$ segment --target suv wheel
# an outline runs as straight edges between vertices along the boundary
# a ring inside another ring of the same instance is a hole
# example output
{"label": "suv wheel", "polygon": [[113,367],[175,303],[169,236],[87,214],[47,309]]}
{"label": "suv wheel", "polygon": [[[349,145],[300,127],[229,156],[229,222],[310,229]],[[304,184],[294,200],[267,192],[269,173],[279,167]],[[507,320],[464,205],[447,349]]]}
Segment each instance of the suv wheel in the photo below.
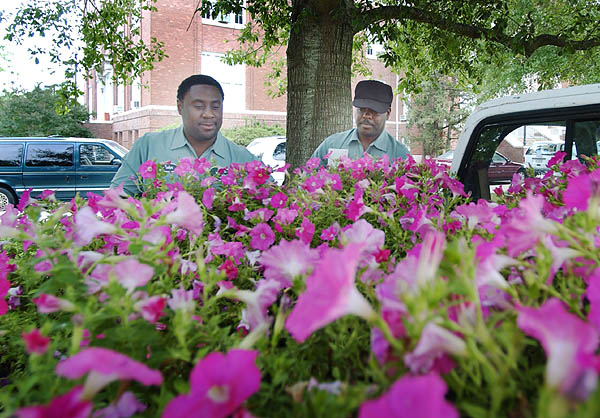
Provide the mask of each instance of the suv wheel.
{"label": "suv wheel", "polygon": [[4,210],[9,203],[15,205],[16,203],[16,199],[12,192],[7,189],[3,187],[0,187],[0,210]]}

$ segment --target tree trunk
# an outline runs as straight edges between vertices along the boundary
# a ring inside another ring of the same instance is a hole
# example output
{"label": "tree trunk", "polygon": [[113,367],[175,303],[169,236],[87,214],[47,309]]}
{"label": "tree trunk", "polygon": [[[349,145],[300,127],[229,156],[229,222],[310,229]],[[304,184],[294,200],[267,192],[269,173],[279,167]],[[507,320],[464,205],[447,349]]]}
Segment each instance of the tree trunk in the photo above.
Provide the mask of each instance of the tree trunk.
{"label": "tree trunk", "polygon": [[354,32],[350,25],[341,18],[338,13],[324,12],[312,6],[296,7],[300,9],[310,9],[310,16],[303,10],[302,15],[293,23],[287,50],[287,71],[288,83],[287,106],[287,132],[286,159],[293,169],[304,164],[319,144],[330,134],[352,128],[351,79],[352,45]]}

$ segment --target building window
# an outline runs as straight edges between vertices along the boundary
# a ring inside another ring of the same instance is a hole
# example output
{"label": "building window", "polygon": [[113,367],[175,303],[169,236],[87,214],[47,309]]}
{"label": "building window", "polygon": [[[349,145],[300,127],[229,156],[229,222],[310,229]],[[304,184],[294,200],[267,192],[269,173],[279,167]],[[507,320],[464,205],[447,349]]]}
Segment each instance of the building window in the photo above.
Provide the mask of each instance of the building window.
{"label": "building window", "polygon": [[[245,22],[245,9],[240,13],[233,13],[223,14],[221,13],[213,19],[210,14],[206,13],[202,15],[202,23],[207,24],[219,26],[223,26],[236,28],[240,28],[244,26]],[[214,4],[217,0],[207,0]]]}
{"label": "building window", "polygon": [[367,44],[367,46],[366,57],[370,59],[377,59],[378,55],[384,52],[384,48],[382,44],[375,43],[373,44]]}
{"label": "building window", "polygon": [[246,91],[245,84],[245,65],[240,64],[231,66],[221,61],[224,54],[204,52],[201,55],[201,72],[214,78],[220,83],[224,91],[224,96],[223,109],[225,112],[232,113],[245,110],[245,95]]}

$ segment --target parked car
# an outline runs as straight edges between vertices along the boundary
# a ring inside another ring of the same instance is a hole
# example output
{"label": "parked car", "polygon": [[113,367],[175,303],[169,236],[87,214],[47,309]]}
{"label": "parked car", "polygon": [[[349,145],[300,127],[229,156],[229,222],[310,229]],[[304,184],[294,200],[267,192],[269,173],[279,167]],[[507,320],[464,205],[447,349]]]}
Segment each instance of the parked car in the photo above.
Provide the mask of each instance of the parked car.
{"label": "parked car", "polygon": [[490,199],[490,180],[488,170],[494,153],[499,145],[508,135],[520,131],[525,132],[529,126],[536,127],[538,132],[544,131],[561,143],[560,147],[566,154],[566,159],[583,156],[593,156],[598,154],[597,133],[600,127],[600,84],[592,84],[506,97],[489,101],[481,105],[468,117],[457,143],[451,170],[465,186],[465,190],[470,191],[474,199],[483,198]]}
{"label": "parked car", "polygon": [[[518,173],[525,175],[526,173],[524,164],[512,161],[503,155],[496,151],[493,155],[487,173],[490,184],[498,184],[511,182],[514,174]],[[435,161],[443,165],[451,166],[454,155],[454,150],[450,150],[436,158]]]}
{"label": "parked car", "polygon": [[[250,152],[259,158],[266,165],[276,169],[285,165],[286,151],[286,136],[271,136],[269,137],[263,137],[254,139],[247,147]],[[271,175],[278,184],[282,184],[284,179],[285,173],[281,172],[275,172]]]}
{"label": "parked car", "polygon": [[25,190],[32,189],[32,197],[47,189],[54,190],[56,198],[60,200],[71,200],[77,192],[84,196],[87,192],[99,193],[109,188],[111,180],[121,164],[122,158],[128,150],[115,141],[103,139],[79,138],[0,138],[0,211],[9,203],[16,204]]}

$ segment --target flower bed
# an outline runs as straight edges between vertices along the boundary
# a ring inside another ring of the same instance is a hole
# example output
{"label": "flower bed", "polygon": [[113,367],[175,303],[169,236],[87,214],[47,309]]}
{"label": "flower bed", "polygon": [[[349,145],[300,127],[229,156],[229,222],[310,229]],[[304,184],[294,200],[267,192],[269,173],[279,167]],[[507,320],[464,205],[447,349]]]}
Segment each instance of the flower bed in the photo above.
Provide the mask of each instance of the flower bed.
{"label": "flower bed", "polygon": [[60,205],[49,192],[36,201],[24,195],[19,205],[0,215],[0,386],[0,413],[25,417],[234,416],[378,417],[535,416],[599,416],[597,388],[600,304],[599,170],[596,161],[556,163],[544,179],[515,177],[507,193],[497,190],[496,202],[469,203],[462,186],[437,164],[365,159],[343,160],[337,168],[324,169],[313,159],[284,187],[268,181],[270,170],[257,163],[216,170],[202,160],[183,160],[172,175],[151,161],[139,168],[147,191],[141,199],[121,199],[118,190]]}

